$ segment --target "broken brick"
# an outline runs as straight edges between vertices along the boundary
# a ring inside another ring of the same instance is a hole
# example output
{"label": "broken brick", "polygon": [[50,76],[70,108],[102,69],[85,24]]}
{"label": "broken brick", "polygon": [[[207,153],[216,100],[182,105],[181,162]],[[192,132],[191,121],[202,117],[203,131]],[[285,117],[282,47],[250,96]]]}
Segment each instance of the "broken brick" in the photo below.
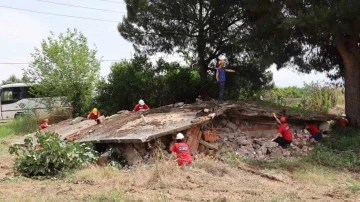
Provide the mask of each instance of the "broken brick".
{"label": "broken brick", "polygon": [[215,130],[209,130],[207,131],[203,131],[204,140],[208,142],[212,143],[219,139]]}
{"label": "broken brick", "polygon": [[186,135],[187,139],[186,143],[188,144],[190,152],[192,155],[196,155],[199,145],[199,141],[201,137],[201,135],[200,126],[198,125],[199,126],[195,126],[186,131],[185,137]]}

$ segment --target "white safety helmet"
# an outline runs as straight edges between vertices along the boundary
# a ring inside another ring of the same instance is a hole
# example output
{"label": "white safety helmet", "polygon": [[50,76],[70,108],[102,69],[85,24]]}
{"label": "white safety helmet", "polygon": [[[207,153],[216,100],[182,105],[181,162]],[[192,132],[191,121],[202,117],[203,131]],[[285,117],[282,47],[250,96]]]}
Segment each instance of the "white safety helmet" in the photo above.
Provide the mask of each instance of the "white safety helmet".
{"label": "white safety helmet", "polygon": [[346,114],[343,114],[340,116],[345,117],[346,117]]}
{"label": "white safety helmet", "polygon": [[142,99],[138,101],[140,102],[137,102],[141,105],[144,105],[146,103],[142,100]]}
{"label": "white safety helmet", "polygon": [[178,140],[180,140],[184,139],[184,135],[182,133],[178,133],[176,136],[177,141]]}

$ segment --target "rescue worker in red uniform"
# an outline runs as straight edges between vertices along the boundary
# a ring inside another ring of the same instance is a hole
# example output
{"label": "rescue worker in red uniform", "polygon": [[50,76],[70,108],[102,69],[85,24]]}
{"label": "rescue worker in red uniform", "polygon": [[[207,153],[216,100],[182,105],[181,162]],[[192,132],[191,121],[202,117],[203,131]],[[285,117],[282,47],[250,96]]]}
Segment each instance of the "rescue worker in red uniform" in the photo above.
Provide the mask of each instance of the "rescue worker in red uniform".
{"label": "rescue worker in red uniform", "polygon": [[100,111],[96,108],[95,108],[88,114],[87,118],[90,119],[92,119],[95,120],[99,125],[100,121],[99,119],[98,119],[101,115]]}
{"label": "rescue worker in red uniform", "polygon": [[190,154],[189,147],[184,141],[184,136],[182,133],[178,133],[176,137],[176,143],[172,146],[171,151],[176,153],[177,157],[178,164],[179,166],[188,165],[192,163],[192,158]]}
{"label": "rescue worker in red uniform", "polygon": [[49,123],[49,120],[48,119],[44,119],[43,123],[39,126],[39,130],[41,130],[46,128],[51,125],[47,124]]}
{"label": "rescue worker in red uniform", "polygon": [[344,130],[346,130],[346,128],[349,122],[348,121],[346,118],[346,114],[342,114],[341,119],[337,120],[337,122],[338,126]]}
{"label": "rescue worker in red uniform", "polygon": [[142,111],[150,109],[147,104],[144,104],[146,103],[142,100],[139,100],[138,104],[134,107],[133,112]]}
{"label": "rescue worker in red uniform", "polygon": [[285,117],[281,117],[279,121],[280,121],[281,125],[278,130],[278,132],[275,137],[272,141],[277,143],[284,149],[288,148],[290,145],[293,139],[292,133],[290,129],[290,127],[288,123],[286,123],[286,119]]}
{"label": "rescue worker in red uniform", "polygon": [[310,132],[311,136],[309,139],[309,142],[312,138],[313,139],[317,141],[320,141],[322,138],[322,134],[318,127],[312,122],[308,122],[307,126],[304,128]]}

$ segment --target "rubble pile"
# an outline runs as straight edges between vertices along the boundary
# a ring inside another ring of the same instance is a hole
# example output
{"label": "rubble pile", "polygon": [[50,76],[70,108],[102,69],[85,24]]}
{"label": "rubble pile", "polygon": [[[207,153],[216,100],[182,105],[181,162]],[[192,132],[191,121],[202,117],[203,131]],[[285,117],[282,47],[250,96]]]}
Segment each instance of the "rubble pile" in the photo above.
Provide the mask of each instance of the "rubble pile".
{"label": "rubble pile", "polygon": [[[230,152],[234,152],[238,155],[247,158],[268,160],[283,157],[289,157],[293,156],[304,155],[313,148],[308,140],[309,134],[302,130],[298,130],[296,126],[293,126],[293,130],[294,138],[293,142],[288,150],[284,150],[276,143],[270,141],[276,133],[276,129],[266,131],[262,131],[261,136],[249,136],[242,130],[250,127],[262,129],[267,128],[260,125],[242,121],[237,121],[238,125],[223,117],[203,126],[197,125],[183,132],[184,133],[186,142],[189,146],[192,156],[200,158],[205,156],[216,157]],[[175,134],[162,137],[144,144],[136,144],[116,145],[116,150],[124,155],[127,165],[134,165],[141,162],[151,163],[154,162],[154,158],[160,158],[165,159],[169,157],[171,153],[171,148],[175,141]]]}
{"label": "rubble pile", "polygon": [[[245,157],[256,159],[272,159],[291,155],[289,151],[293,151],[297,155],[303,155],[314,148],[309,140],[310,136],[308,132],[300,129],[296,126],[292,126],[293,137],[293,141],[288,151],[284,150],[276,143],[271,141],[277,132],[277,127],[275,122],[272,126],[267,126],[265,127],[260,124],[254,124],[247,122],[236,121],[232,122],[226,119],[222,119],[215,125],[208,126],[207,130],[203,132],[204,140],[215,145],[220,145],[225,142],[239,155]],[[253,136],[247,135],[245,130],[250,126],[255,133],[258,128],[259,136]],[[267,130],[261,130],[263,129],[269,129]]]}

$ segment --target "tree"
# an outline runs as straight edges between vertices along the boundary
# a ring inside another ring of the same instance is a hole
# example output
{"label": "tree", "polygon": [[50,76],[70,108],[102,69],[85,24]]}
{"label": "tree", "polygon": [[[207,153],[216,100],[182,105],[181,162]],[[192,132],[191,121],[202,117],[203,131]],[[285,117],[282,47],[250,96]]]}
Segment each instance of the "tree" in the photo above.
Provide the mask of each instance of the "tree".
{"label": "tree", "polygon": [[138,101],[140,99],[144,99],[147,104],[152,108],[174,103],[179,101],[188,102],[196,101],[195,100],[197,96],[196,92],[196,88],[199,78],[195,71],[189,68],[183,67],[176,63],[170,63],[166,62],[162,59],[158,60],[156,64],[152,64],[146,56],[135,55],[133,59],[129,61],[116,62],[111,65],[111,71],[109,75],[99,83],[97,90],[96,102],[103,110],[104,114],[110,115],[124,109],[131,110]]}
{"label": "tree", "polygon": [[[287,57],[284,61],[290,61],[289,63],[295,65],[299,71],[306,72],[310,72],[311,70],[324,71],[328,72],[329,78],[335,78],[344,77],[345,85],[345,101],[346,113],[352,125],[360,126],[360,108],[359,104],[360,100],[360,51],[359,47],[360,21],[360,1],[356,0],[282,0],[282,11],[284,19],[281,26],[288,28],[287,49],[281,49],[286,52]],[[330,70],[335,70],[335,73],[331,73]]]}
{"label": "tree", "polygon": [[[139,52],[144,52],[150,54],[161,52],[170,54],[176,52],[181,54],[193,65],[195,64],[199,69],[201,84],[200,88],[202,97],[207,99],[207,79],[209,67],[213,66],[219,56],[226,55],[228,59],[235,63],[250,62],[256,66],[260,64],[261,68],[255,68],[251,71],[258,71],[257,75],[262,74],[271,63],[263,57],[257,59],[257,55],[246,53],[247,45],[246,37],[249,31],[249,26],[252,22],[244,8],[253,0],[227,1],[223,0],[125,0],[127,7],[127,15],[118,26],[118,30],[125,39],[134,43],[135,49]],[[241,69],[243,66],[230,66],[235,69]],[[241,77],[241,74],[236,75]]]}
{"label": "tree", "polygon": [[95,85],[99,77],[100,63],[96,57],[97,49],[90,49],[87,43],[87,38],[80,32],[75,29],[73,30],[68,29],[66,33],[62,33],[57,37],[51,32],[51,36],[43,40],[40,48],[35,48],[35,52],[31,54],[33,60],[26,72],[31,81],[40,84],[35,86],[35,91],[51,97],[58,96],[64,96],[62,101],[65,103],[71,103],[73,107],[75,115],[81,115],[89,109],[91,103]]}
{"label": "tree", "polygon": [[21,79],[20,79],[15,76],[16,75],[12,75],[7,79],[2,81],[2,85],[16,83],[30,83],[30,81],[29,77],[25,74],[24,73]]}
{"label": "tree", "polygon": [[18,78],[14,75],[11,75],[8,79],[4,80],[2,80],[2,85],[16,83],[21,83],[22,81],[22,80]]}

